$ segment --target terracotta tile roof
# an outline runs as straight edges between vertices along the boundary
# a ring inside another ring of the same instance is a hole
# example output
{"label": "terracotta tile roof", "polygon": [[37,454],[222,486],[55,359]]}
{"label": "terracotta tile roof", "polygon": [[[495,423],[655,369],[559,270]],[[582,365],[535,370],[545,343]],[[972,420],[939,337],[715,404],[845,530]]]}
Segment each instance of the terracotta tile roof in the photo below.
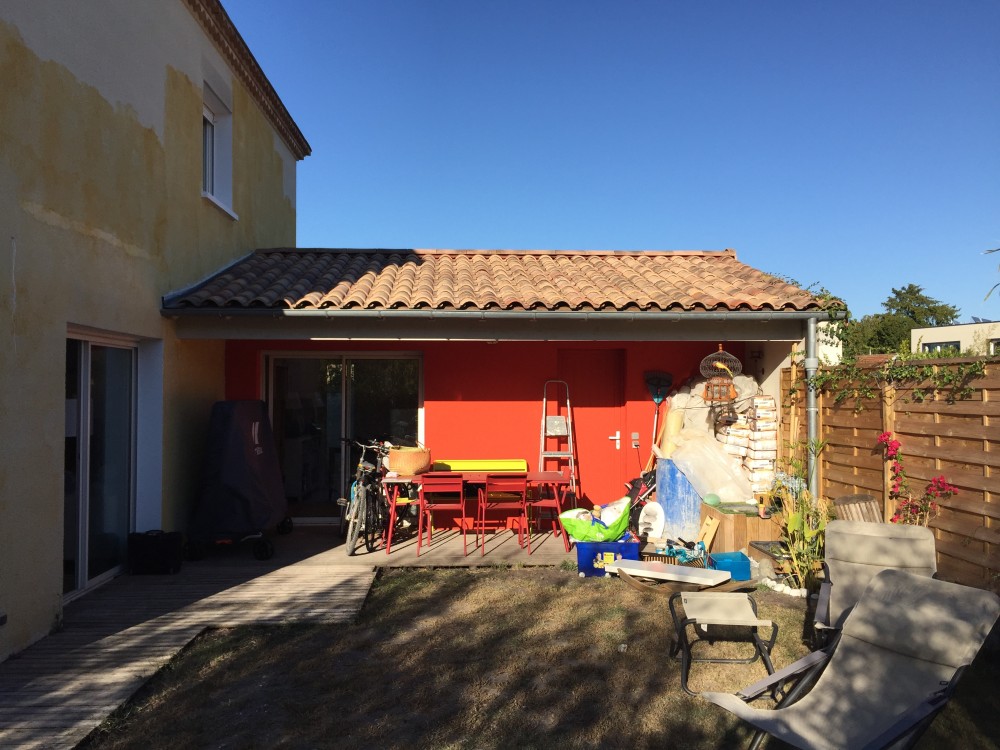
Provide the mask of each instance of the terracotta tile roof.
{"label": "terracotta tile roof", "polygon": [[819,310],[819,301],[807,291],[739,262],[734,251],[557,251],[274,249],[256,251],[195,286],[164,298],[164,310],[225,308],[311,310],[505,310],[724,311]]}

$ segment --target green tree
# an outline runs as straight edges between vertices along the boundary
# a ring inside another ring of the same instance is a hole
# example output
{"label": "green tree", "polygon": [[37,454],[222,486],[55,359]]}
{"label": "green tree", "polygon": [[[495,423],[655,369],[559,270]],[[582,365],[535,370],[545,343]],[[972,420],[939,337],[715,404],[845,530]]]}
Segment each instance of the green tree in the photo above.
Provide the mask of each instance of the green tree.
{"label": "green tree", "polygon": [[843,328],[843,352],[845,359],[852,359],[857,356],[872,353],[887,353],[909,350],[910,331],[914,328],[953,324],[957,319],[960,311],[957,307],[941,302],[924,294],[922,287],[912,284],[899,289],[893,288],[890,296],[882,305],[887,312],[865,316],[859,320],[849,321]]}
{"label": "green tree", "polygon": [[912,319],[902,314],[888,314],[878,316],[879,320],[872,334],[871,343],[876,350],[885,352],[896,351],[902,348],[908,351],[910,340],[910,331],[919,325]]}
{"label": "green tree", "polygon": [[913,321],[915,327],[928,327],[950,325],[957,321],[960,312],[959,308],[939,301],[924,294],[922,287],[914,284],[910,284],[900,290],[893,287],[891,296],[882,305],[889,315],[900,315]]}
{"label": "green tree", "polygon": [[844,359],[852,360],[860,355],[871,353],[869,343],[874,325],[875,315],[867,315],[859,319],[850,319],[841,326],[842,354]]}
{"label": "green tree", "polygon": [[895,352],[902,346],[909,347],[909,333],[912,328],[916,327],[916,323],[905,316],[896,314],[876,314],[865,316],[859,320],[851,321],[844,326],[843,339],[843,354],[845,359],[851,359],[863,354]]}

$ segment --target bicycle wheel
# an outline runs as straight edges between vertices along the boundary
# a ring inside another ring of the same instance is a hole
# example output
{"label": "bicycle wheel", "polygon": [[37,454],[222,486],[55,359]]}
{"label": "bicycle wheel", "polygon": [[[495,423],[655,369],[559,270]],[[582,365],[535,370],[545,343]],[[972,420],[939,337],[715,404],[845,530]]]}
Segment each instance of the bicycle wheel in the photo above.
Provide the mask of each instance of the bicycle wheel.
{"label": "bicycle wheel", "polygon": [[347,510],[349,522],[347,538],[347,556],[353,556],[356,552],[356,548],[359,535],[365,524],[367,513],[367,502],[365,489],[363,485],[354,482],[351,489],[351,501]]}
{"label": "bicycle wheel", "polygon": [[364,540],[367,551],[372,553],[381,545],[383,532],[387,524],[387,514],[385,510],[385,506],[377,489],[373,487],[366,487],[367,508]]}

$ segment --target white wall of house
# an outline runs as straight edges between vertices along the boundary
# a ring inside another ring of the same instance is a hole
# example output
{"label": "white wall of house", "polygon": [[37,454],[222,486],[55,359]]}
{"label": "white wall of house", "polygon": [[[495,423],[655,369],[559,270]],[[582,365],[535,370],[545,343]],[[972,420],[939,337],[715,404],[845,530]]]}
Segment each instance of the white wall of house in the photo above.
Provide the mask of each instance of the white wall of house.
{"label": "white wall of house", "polygon": [[[220,342],[179,342],[159,311],[161,295],[191,283],[258,246],[295,245],[294,155],[182,0],[90,0],[86,3],[51,0],[9,0],[0,5],[0,193],[0,391],[0,609],[8,618],[0,628],[0,660],[42,637],[60,620],[66,572],[64,538],[75,526],[67,514],[70,411],[80,405],[67,402],[67,337],[133,348],[136,374],[133,419],[131,526],[138,529],[178,527],[200,459],[199,443],[212,401],[224,396],[223,348]],[[207,81],[227,90],[232,110],[232,204],[228,213],[203,197],[201,187],[204,90]]]}
{"label": "white wall of house", "polygon": [[[782,370],[790,366],[793,356],[801,369],[806,350],[806,342],[804,337],[796,342],[774,341],[747,344],[747,361],[744,366],[744,373],[753,376],[759,382],[762,393],[774,397],[777,403],[781,404],[786,394],[781,392],[780,377]],[[830,323],[820,322],[817,326],[817,356],[821,364],[834,365],[840,362],[842,354],[842,345],[832,337],[829,331]]]}
{"label": "white wall of house", "polygon": [[911,329],[910,334],[910,352],[933,351],[953,347],[964,353],[983,355],[1000,354],[1000,321],[993,321]]}

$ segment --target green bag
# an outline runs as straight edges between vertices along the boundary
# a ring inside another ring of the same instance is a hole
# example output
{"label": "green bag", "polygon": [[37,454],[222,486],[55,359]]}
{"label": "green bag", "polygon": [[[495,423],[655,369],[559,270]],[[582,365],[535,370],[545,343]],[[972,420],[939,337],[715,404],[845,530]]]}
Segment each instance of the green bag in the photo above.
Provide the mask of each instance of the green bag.
{"label": "green bag", "polygon": [[629,499],[625,498],[601,507],[605,509],[622,502],[624,507],[618,516],[608,526],[599,520],[588,516],[580,519],[582,509],[578,508],[565,511],[560,514],[560,520],[565,530],[575,541],[584,542],[599,542],[616,541],[622,537],[628,527],[629,517]]}

